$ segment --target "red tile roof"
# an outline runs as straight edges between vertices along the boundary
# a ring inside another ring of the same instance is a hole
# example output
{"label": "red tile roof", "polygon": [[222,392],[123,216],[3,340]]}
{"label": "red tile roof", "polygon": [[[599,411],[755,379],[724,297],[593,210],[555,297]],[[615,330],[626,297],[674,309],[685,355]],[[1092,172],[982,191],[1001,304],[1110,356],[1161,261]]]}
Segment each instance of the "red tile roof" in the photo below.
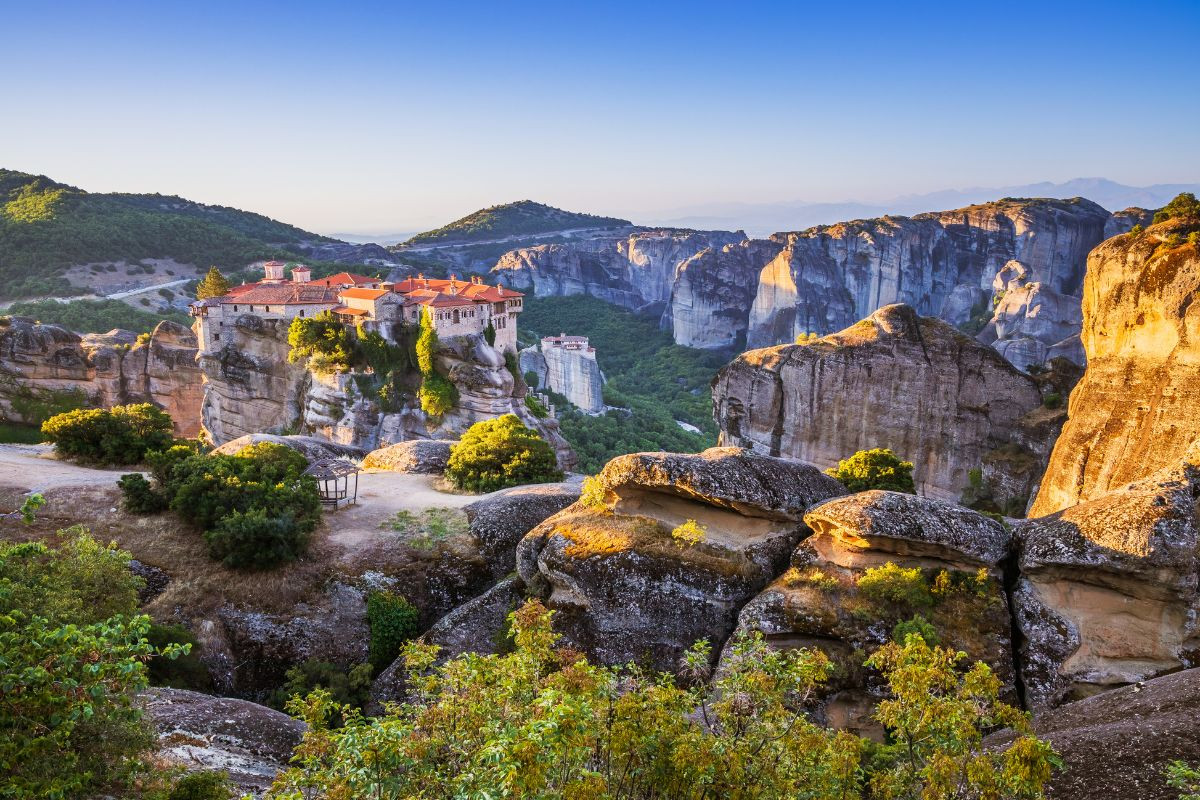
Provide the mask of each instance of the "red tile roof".
{"label": "red tile roof", "polygon": [[367,310],[351,308],[344,306],[337,306],[332,309],[333,313],[338,314],[354,316],[364,316],[368,315]]}
{"label": "red tile roof", "polygon": [[254,305],[285,304],[289,305],[304,304],[324,304],[337,303],[337,289],[309,284],[275,283],[269,284],[263,283],[238,287],[242,291],[232,292],[219,299],[222,304],[239,304]]}
{"label": "red tile roof", "polygon": [[345,272],[341,272],[330,276],[313,280],[309,284],[325,286],[359,286],[373,284],[377,284],[381,281],[378,278],[357,274]]}
{"label": "red tile roof", "polygon": [[354,288],[340,290],[338,294],[339,298],[346,297],[356,299],[376,300],[389,294],[388,290],[378,289]]}
{"label": "red tile roof", "polygon": [[457,289],[458,294],[491,302],[512,298],[523,297],[522,293],[505,287],[460,280],[438,279],[415,277],[410,277],[394,285],[394,291],[403,294],[408,294],[419,289],[427,289],[445,292],[452,288]]}

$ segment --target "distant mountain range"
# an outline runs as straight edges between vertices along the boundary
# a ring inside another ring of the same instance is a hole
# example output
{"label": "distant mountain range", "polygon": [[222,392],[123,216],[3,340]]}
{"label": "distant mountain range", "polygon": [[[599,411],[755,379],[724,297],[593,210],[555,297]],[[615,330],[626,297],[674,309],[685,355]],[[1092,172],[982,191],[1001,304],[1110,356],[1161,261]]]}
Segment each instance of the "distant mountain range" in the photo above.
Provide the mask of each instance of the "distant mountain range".
{"label": "distant mountain range", "polygon": [[643,222],[647,224],[710,230],[744,230],[752,237],[764,237],[774,232],[803,230],[818,225],[889,215],[908,216],[940,208],[954,208],[995,200],[1002,197],[1051,197],[1056,198],[1085,197],[1113,212],[1130,207],[1159,208],[1181,192],[1200,192],[1200,184],[1159,184],[1142,187],[1127,186],[1104,178],[1078,178],[1061,183],[1046,182],[1002,187],[979,187],[906,195],[879,202],[808,202],[802,201],[771,203],[711,203],[685,207]]}
{"label": "distant mountain range", "polygon": [[632,223],[627,220],[575,212],[569,212],[529,200],[523,200],[482,209],[439,228],[417,234],[405,243],[411,245],[438,245],[447,243],[488,241],[515,236],[533,235],[579,229],[596,229],[629,227]]}

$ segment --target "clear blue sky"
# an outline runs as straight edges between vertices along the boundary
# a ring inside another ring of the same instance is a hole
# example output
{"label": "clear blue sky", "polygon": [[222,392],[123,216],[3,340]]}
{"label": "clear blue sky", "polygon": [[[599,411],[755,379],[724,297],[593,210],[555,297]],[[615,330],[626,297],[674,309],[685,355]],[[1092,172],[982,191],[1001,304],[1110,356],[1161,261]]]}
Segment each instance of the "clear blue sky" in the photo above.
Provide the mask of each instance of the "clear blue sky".
{"label": "clear blue sky", "polygon": [[806,3],[316,3],[16,3],[0,0],[5,67],[0,86],[0,166],[42,173],[89,190],[158,191],[255,210],[320,232],[409,230],[452,219],[481,206],[527,197],[567,208],[639,218],[711,201],[867,200],[946,188],[1102,176],[1130,184],[1200,181],[1200,2]]}

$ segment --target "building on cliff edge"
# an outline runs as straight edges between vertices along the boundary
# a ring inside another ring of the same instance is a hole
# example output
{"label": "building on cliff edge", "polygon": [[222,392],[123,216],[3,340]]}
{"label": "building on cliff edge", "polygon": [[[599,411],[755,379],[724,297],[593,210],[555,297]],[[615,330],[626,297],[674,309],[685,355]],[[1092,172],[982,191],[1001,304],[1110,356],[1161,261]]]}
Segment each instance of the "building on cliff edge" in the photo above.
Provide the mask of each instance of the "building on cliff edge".
{"label": "building on cliff edge", "polygon": [[587,414],[598,414],[605,409],[602,394],[604,379],[597,362],[595,348],[590,346],[587,337],[563,334],[556,336],[547,336],[540,341],[540,348],[530,347],[520,352],[520,366],[523,372],[533,372],[538,378],[539,386],[565,396],[569,402]]}
{"label": "building on cliff edge", "polygon": [[235,287],[223,296],[191,303],[190,314],[197,319],[197,340],[201,351],[220,349],[222,329],[244,315],[288,321],[330,311],[342,322],[376,331],[392,342],[395,323],[417,325],[423,310],[428,309],[436,332],[441,338],[484,333],[490,323],[495,333],[495,348],[516,353],[517,318],[523,307],[523,294],[502,285],[487,285],[476,275],[469,280],[424,278],[424,274],[395,283],[346,272],[314,280],[308,266],[293,267],[291,280],[284,277],[285,262],[269,261],[264,264],[264,280]]}

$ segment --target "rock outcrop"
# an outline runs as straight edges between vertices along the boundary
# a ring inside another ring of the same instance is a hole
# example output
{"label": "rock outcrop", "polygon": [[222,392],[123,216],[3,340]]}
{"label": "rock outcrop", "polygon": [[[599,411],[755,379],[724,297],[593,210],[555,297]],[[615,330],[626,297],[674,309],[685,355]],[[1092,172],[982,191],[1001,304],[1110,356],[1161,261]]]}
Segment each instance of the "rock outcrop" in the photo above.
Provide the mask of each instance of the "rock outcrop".
{"label": "rock outcrop", "polygon": [[1019,439],[1022,418],[1042,405],[1042,396],[1034,379],[1016,370],[995,352],[937,319],[919,316],[910,306],[890,305],[843,331],[800,345],[785,345],[746,352],[720,370],[713,383],[714,411],[723,445],[747,447],[764,454],[798,459],[826,468],[862,449],[888,447],[913,464],[920,492],[940,499],[958,500],[972,470],[979,469],[988,455],[1000,448],[1016,448],[1014,459],[1041,463],[1050,445],[1041,452],[1029,452]]}
{"label": "rock outcrop", "polygon": [[[735,448],[714,448],[697,455],[646,453],[617,457],[597,476],[605,500],[576,503],[530,531],[517,548],[517,570],[525,585],[556,611],[556,624],[567,642],[605,664],[635,661],[656,669],[678,671],[682,654],[701,638],[718,645],[733,631],[739,609],[784,569],[791,551],[807,531],[801,517],[813,503],[845,493],[841,485],[810,465],[758,455]],[[675,540],[673,530],[692,519],[706,531],[702,541],[692,544]]]}
{"label": "rock outcrop", "polygon": [[202,770],[225,771],[239,792],[259,794],[269,788],[277,773],[287,768],[294,749],[300,742],[306,727],[303,723],[279,711],[243,700],[215,697],[191,691],[166,688],[151,688],[138,697],[158,732],[158,755],[168,762],[189,771]]}
{"label": "rock outcrop", "polygon": [[117,328],[106,334],[78,335],[61,327],[41,324],[24,317],[0,318],[0,417],[19,422],[36,422],[40,406],[55,405],[55,399],[73,396],[87,406],[102,407],[149,401],[170,413],[180,436],[194,436],[199,430],[202,393],[201,377],[195,362],[197,341],[187,328],[170,321],[161,322],[147,338]]}
{"label": "rock outcrop", "polygon": [[199,354],[199,363],[204,376],[203,424],[209,436],[218,445],[249,434],[297,431],[361,451],[371,451],[399,442],[417,439],[456,439],[475,422],[513,413],[555,447],[562,468],[574,466],[575,454],[559,432],[557,420],[535,418],[524,404],[523,391],[507,368],[502,353],[489,346],[481,335],[449,338],[441,342],[437,356],[438,368],[459,390],[459,401],[442,419],[431,419],[421,411],[413,390],[405,394],[395,411],[385,411],[376,398],[364,394],[351,373],[319,374],[288,361],[287,326],[282,322],[245,314],[222,331],[221,349]]}
{"label": "rock outcrop", "polygon": [[297,451],[310,461],[326,458],[356,458],[361,456],[361,451],[355,448],[337,444],[311,436],[262,434],[251,434],[232,440],[212,450],[215,454],[235,455],[247,448],[260,443],[267,443],[281,445]]}
{"label": "rock outcrop", "polygon": [[362,463],[363,469],[376,469],[402,473],[423,474],[442,474],[445,470],[451,453],[451,449],[455,442],[443,440],[410,440],[386,446],[368,453]]}
{"label": "rock outcrop", "polygon": [[573,347],[542,343],[541,348],[535,346],[519,351],[519,362],[522,373],[532,372],[538,377],[538,389],[547,389],[565,396],[570,403],[585,413],[594,414],[604,410],[603,391],[604,378],[599,367],[594,348],[587,346],[585,340],[583,344]]}
{"label": "rock outcrop", "polygon": [[[871,710],[886,691],[879,676],[862,667],[865,656],[894,637],[896,626],[919,616],[933,627],[941,644],[967,652],[970,659],[988,662],[1006,687],[1009,701],[1017,701],[1011,645],[1011,622],[1003,584],[1003,563],[1009,552],[1010,533],[1000,524],[975,512],[945,502],[892,492],[871,491],[825,501],[808,512],[803,520],[814,532],[794,550],[790,568],[740,611],[738,633],[761,632],[773,646],[784,648],[804,647],[821,649],[833,660],[836,670],[824,689],[819,709],[828,724],[876,735],[882,732],[871,719]],[[872,585],[865,577],[878,577],[888,563],[905,570],[920,570],[919,574],[900,583]]]}
{"label": "rock outcrop", "polygon": [[581,478],[557,483],[519,486],[497,492],[464,507],[470,531],[493,576],[497,580],[513,572],[516,566],[516,549],[522,538],[537,525],[577,501],[581,492]]}
{"label": "rock outcrop", "polygon": [[[1139,800],[1177,800],[1181,791],[1166,784],[1166,767],[1177,759],[1193,764],[1200,760],[1200,669],[1191,669],[1107,692],[1038,715],[1033,723],[1036,736],[1049,742],[1064,760],[1063,768],[1055,770],[1045,790],[1049,800],[1093,800],[1097,798],[1135,798]],[[986,738],[985,747],[1005,747],[1014,737],[1007,730]]]}
{"label": "rock outcrop", "polygon": [[1192,443],[1200,439],[1200,414],[1196,413],[1196,397],[1200,395],[1200,304],[1194,302],[1200,289],[1200,245],[1186,243],[1186,236],[1200,228],[1196,221],[1172,220],[1148,228],[1141,235],[1125,234],[1106,241],[1090,254],[1084,289],[1082,342],[1088,361],[1086,373],[1070,397],[1067,423],[1052,455],[1032,512],[1043,516],[1147,476],[1179,460]]}
{"label": "rock outcrop", "polygon": [[1110,688],[1200,664],[1200,448],[1195,448],[1180,463],[1153,476],[1056,513],[1022,523],[1018,529],[1020,578],[1013,594],[1018,626],[1024,639],[1022,660],[1028,702],[1035,708],[1053,705]]}

